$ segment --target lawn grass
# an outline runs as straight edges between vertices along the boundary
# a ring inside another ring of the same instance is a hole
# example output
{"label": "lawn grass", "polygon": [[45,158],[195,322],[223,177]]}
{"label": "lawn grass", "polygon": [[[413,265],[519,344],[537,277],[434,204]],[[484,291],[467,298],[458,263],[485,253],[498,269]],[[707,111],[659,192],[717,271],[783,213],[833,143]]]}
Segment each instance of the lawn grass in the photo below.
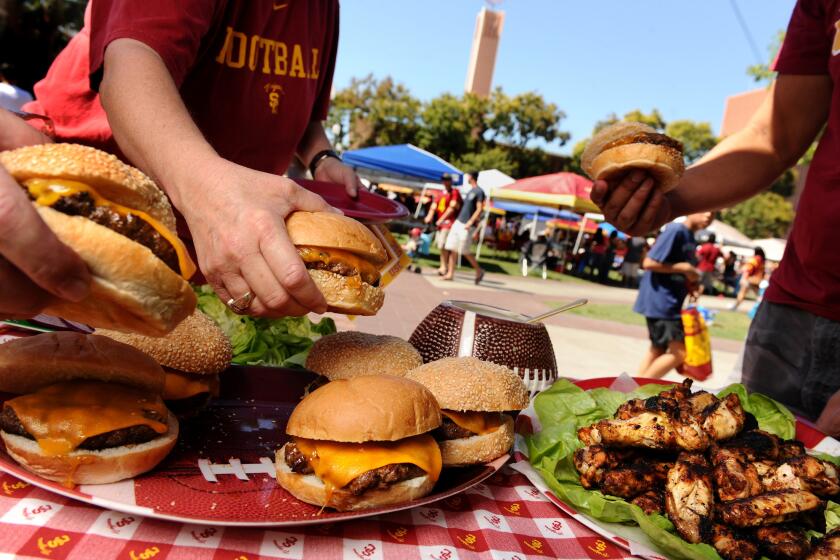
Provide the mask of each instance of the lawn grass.
{"label": "lawn grass", "polygon": [[[591,303],[566,312],[573,314],[594,319],[605,320],[632,325],[645,326],[646,322],[644,317],[632,311],[632,306],[628,304],[608,303]],[[746,314],[727,311],[719,311],[716,315],[713,323],[709,328],[712,337],[741,341],[745,340],[750,321]],[[551,302],[553,308],[566,302]]]}

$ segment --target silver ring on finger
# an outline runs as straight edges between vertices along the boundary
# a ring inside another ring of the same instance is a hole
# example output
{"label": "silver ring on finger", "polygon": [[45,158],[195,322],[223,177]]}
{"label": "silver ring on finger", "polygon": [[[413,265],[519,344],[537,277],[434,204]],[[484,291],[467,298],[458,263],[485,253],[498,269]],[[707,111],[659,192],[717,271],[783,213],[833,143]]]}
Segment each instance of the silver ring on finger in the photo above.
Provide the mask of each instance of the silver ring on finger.
{"label": "silver ring on finger", "polygon": [[249,291],[243,295],[236,298],[230,298],[225,304],[233,311],[238,314],[243,314],[248,310],[253,300],[253,294]]}

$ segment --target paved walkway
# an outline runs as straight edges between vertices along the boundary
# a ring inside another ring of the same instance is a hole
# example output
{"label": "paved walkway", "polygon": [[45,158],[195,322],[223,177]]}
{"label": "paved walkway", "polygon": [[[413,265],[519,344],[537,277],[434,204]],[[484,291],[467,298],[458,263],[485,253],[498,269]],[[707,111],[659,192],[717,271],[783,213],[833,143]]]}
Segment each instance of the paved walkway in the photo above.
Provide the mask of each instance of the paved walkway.
{"label": "paved walkway", "polygon": [[[379,334],[390,334],[407,339],[426,315],[443,300],[462,300],[492,305],[528,315],[538,315],[552,308],[552,303],[584,297],[592,302],[632,304],[636,296],[635,290],[571,281],[555,281],[487,273],[481,286],[474,286],[471,270],[458,273],[454,282],[442,281],[431,269],[421,274],[405,272],[386,288],[385,304],[376,317],[358,317],[352,320],[345,316],[333,316],[340,330],[357,330]],[[560,375],[578,378],[587,378],[618,375],[623,372],[634,374],[648,344],[647,331],[644,327],[588,318],[570,314],[561,314],[545,321],[553,343]],[[723,387],[730,381],[742,344],[731,340],[713,339],[713,361],[715,373],[702,385],[713,388]],[[700,302],[709,308],[725,309],[731,301],[705,296]],[[682,380],[681,376],[671,372],[665,379]]]}

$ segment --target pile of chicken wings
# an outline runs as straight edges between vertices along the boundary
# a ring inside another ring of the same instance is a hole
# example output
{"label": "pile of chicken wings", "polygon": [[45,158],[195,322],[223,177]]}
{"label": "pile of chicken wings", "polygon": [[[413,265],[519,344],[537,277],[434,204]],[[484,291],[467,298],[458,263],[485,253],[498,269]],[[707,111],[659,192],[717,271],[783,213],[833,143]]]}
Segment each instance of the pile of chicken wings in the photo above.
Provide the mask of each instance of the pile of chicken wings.
{"label": "pile of chicken wings", "polygon": [[826,500],[840,495],[840,477],[835,465],[806,454],[803,443],[795,440],[786,441],[772,434],[759,430],[754,417],[744,411],[736,393],[720,399],[705,391],[691,392],[691,379],[648,399],[633,399],[621,405],[612,419],[604,419],[578,430],[578,438],[586,446],[575,451],[574,460],[583,487],[623,498],[648,512],[666,513],[681,537],[689,543],[709,543],[726,560],[750,560],[764,556],[774,559],[840,560],[840,530],[834,530],[822,539],[811,542],[806,534],[809,529],[824,533]]}

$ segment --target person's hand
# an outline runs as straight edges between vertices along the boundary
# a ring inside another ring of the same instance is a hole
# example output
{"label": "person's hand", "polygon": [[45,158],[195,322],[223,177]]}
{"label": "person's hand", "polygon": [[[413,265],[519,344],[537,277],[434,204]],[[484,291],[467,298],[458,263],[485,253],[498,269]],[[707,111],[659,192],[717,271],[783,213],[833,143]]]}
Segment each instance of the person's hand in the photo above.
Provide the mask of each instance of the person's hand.
{"label": "person's hand", "polygon": [[432,216],[430,213],[429,216],[428,214],[424,220],[424,223],[429,224],[432,222]]}
{"label": "person's hand", "polygon": [[89,294],[91,278],[86,265],[77,254],[59,240],[42,220],[23,190],[4,169],[0,166],[0,287],[0,317],[28,317],[37,314],[51,301],[58,298],[79,302]]}
{"label": "person's hand", "polygon": [[195,180],[204,181],[200,195],[183,202],[181,210],[187,220],[195,245],[200,268],[210,284],[224,302],[241,297],[249,292],[254,296],[247,313],[260,316],[302,316],[309,312],[324,313],[327,307],[325,299],[313,282],[286,231],[284,218],[295,210],[339,212],[331,207],[319,196],[299,186],[290,179],[253,170],[221,159],[213,165],[209,165]]}
{"label": "person's hand", "polygon": [[0,108],[0,151],[26,146],[40,144],[51,143],[53,139],[31,126],[23,119],[12,113],[4,109]]}
{"label": "person's hand", "polygon": [[314,176],[315,180],[343,184],[347,193],[351,198],[356,198],[359,190],[364,188],[359,178],[353,169],[340,161],[332,157],[327,157],[317,165]]}
{"label": "person's hand", "polygon": [[697,284],[699,281],[701,276],[700,271],[688,262],[681,262],[673,265],[674,270],[678,271],[679,273],[685,275],[687,283],[692,284]]}
{"label": "person's hand", "polygon": [[601,210],[608,222],[629,235],[644,235],[656,229],[670,219],[670,204],[660,189],[656,188],[654,181],[644,170],[636,169],[627,174],[621,179],[610,184],[603,180],[595,181],[591,191],[591,199]]}
{"label": "person's hand", "polygon": [[827,435],[835,437],[840,435],[840,392],[836,392],[829,400],[826,404],[816,423],[817,428]]}

